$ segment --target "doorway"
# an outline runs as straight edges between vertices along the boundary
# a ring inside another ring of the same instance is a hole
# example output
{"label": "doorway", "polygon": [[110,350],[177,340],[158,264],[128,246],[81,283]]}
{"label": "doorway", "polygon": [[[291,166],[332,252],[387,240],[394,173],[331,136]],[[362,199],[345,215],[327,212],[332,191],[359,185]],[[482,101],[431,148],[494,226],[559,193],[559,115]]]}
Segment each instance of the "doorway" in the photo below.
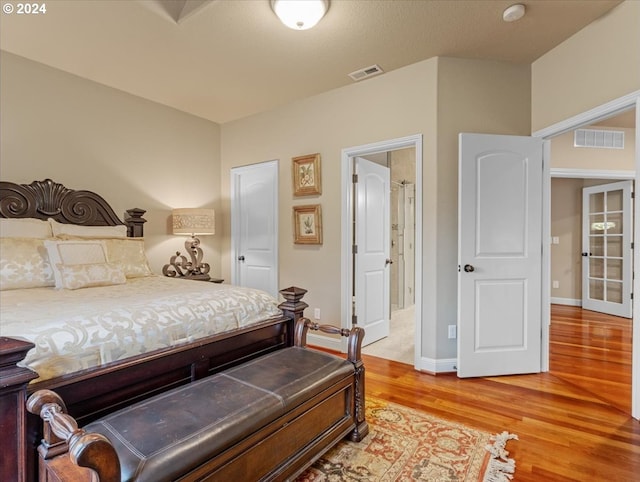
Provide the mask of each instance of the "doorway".
{"label": "doorway", "polygon": [[[574,309],[587,308],[582,302],[584,252],[582,240],[583,188],[588,190],[595,186],[604,186],[624,180],[633,180],[635,176],[635,109],[631,109],[600,122],[589,125],[581,129],[608,130],[623,131],[625,135],[624,149],[582,148],[575,147],[574,131],[554,137],[551,141],[551,200],[550,207],[551,217],[550,280],[550,301],[555,310],[564,308],[575,307]],[[577,356],[572,359],[573,371],[588,370],[593,362],[592,358],[585,354],[583,359]],[[599,330],[601,343],[618,343],[617,336],[612,330]],[[563,356],[566,346],[550,343],[549,348],[551,360]],[[577,319],[587,320],[599,314],[591,310]],[[633,270],[633,260],[630,260],[627,269]],[[559,367],[551,365],[550,370],[553,374]],[[622,373],[611,374],[619,379]],[[631,375],[627,383],[632,384]],[[550,320],[553,325],[554,321],[553,315]]]}
{"label": "doorway", "polygon": [[[636,91],[535,132],[533,136],[548,140],[581,127],[598,122],[604,121],[617,115],[635,109],[635,127],[633,131],[636,139],[640,130],[640,113],[637,108],[640,104],[640,91]],[[640,419],[640,344],[632,343],[632,416]],[[550,245],[544,242],[543,247],[542,283],[543,287],[543,295],[546,300],[543,304],[543,319],[550,320],[550,294],[551,290],[550,265]],[[545,220],[543,224],[544,238],[551,239],[550,224],[550,188],[552,171],[550,166],[545,166],[545,184],[543,188],[543,201],[545,205]],[[549,371],[549,324],[544,323],[542,337],[544,341],[542,357],[543,362],[542,371]],[[640,238],[640,198],[634,197],[634,238]],[[637,179],[637,174],[640,170],[640,149],[636,142],[633,178]],[[633,337],[636,341],[640,339],[640,323],[634,318],[632,327]],[[634,256],[634,272],[640,272],[640,256]],[[633,313],[637,314],[640,307],[637,295],[634,300]],[[550,158],[550,142],[546,142],[546,157]],[[636,292],[640,282],[640,278],[636,277],[633,284]],[[563,170],[559,169],[556,174]]]}
{"label": "doorway", "polygon": [[363,347],[363,353],[408,364],[414,364],[415,340],[415,188],[415,147],[401,149],[364,156],[367,160],[388,168],[390,172],[390,194],[389,239],[390,243],[389,286],[389,327],[387,336]]}
{"label": "doorway", "polygon": [[[422,258],[421,254],[422,224],[421,216],[422,210],[422,135],[408,137],[344,149],[342,153],[342,279],[342,319],[344,328],[350,328],[355,303],[354,290],[355,283],[352,259],[354,224],[351,167],[353,158],[360,157],[390,166],[392,180],[399,184],[404,179],[406,185],[413,184],[407,191],[412,193],[405,205],[412,202],[413,208],[409,208],[414,217],[412,229],[404,229],[402,234],[403,250],[399,247],[400,237],[392,234],[390,239],[396,243],[391,252],[399,260],[402,252],[402,262],[392,259],[391,266],[397,268],[392,273],[395,277],[394,282],[390,283],[392,293],[399,294],[401,284],[404,295],[408,290],[412,296],[404,296],[402,302],[407,309],[413,300],[413,308],[408,313],[404,310],[393,310],[403,313],[409,322],[404,324],[414,333],[409,334],[411,345],[409,349],[409,359],[403,360],[417,366],[420,356],[421,327],[418,321],[421,317],[421,286]],[[401,207],[398,201],[392,209],[392,231],[395,224],[399,224],[397,215]],[[412,235],[413,239],[408,250],[404,248]],[[399,265],[402,265],[403,279],[399,281],[400,273]],[[409,342],[404,341],[399,344],[406,349]],[[394,296],[397,308],[399,298]],[[401,346],[396,346],[394,352],[398,352]],[[394,315],[390,326],[393,330]]]}

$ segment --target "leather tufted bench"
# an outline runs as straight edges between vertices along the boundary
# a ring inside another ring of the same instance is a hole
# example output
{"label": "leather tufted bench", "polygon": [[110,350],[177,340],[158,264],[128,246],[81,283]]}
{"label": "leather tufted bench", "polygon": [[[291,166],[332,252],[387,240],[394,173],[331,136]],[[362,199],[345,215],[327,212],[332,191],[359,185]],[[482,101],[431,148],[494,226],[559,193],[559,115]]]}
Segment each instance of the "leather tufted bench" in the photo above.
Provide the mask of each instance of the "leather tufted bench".
{"label": "leather tufted bench", "polygon": [[[80,429],[74,428],[69,416],[52,408],[52,392],[33,394],[28,403],[29,411],[40,414],[54,429],[56,425],[71,426],[67,433],[56,434],[69,442],[69,454],[57,456],[77,461],[78,465],[94,468],[102,481],[118,480],[144,482],[158,482],[166,480],[284,480],[295,476],[307,467],[325,451],[346,436],[358,441],[369,431],[364,416],[364,369],[359,355],[363,333],[361,329],[346,330],[316,325],[303,318],[297,324],[295,346],[275,351],[219,373],[152,397],[108,415]],[[306,333],[309,327],[349,336],[349,359],[306,348]],[[41,465],[41,480],[79,480],[63,478],[53,464],[43,459]],[[100,453],[106,461],[98,464],[83,454]],[[54,473],[56,478],[42,478],[43,474]],[[79,473],[88,470],[64,466]],[[100,450],[90,447],[97,439]],[[113,471],[113,464],[119,464],[119,470]],[[56,424],[56,416],[64,422]]]}

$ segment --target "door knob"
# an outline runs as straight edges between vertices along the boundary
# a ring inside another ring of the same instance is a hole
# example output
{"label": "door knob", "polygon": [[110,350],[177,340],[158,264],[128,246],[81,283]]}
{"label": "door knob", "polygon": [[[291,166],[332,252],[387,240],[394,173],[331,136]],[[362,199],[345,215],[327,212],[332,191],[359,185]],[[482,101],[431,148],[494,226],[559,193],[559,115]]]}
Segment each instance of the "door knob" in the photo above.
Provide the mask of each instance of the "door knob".
{"label": "door knob", "polygon": [[586,257],[591,256],[591,253],[585,252],[583,252],[581,253],[583,257]]}
{"label": "door knob", "polygon": [[238,261],[242,261],[243,263],[245,260],[245,256],[242,255],[237,257]]}
{"label": "door knob", "polygon": [[471,272],[475,271],[475,270],[474,266],[470,265],[471,264],[466,264],[464,267],[464,271],[467,272]]}
{"label": "door knob", "polygon": [[393,260],[388,258],[385,261],[385,266],[391,264],[393,264]]}

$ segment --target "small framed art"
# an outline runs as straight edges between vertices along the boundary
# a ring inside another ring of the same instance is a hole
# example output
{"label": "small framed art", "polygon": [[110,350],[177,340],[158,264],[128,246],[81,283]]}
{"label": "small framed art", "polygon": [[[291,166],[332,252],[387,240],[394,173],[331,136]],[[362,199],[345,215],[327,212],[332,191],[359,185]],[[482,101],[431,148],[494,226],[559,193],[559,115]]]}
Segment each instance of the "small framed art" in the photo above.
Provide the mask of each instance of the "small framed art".
{"label": "small framed art", "polygon": [[321,207],[318,203],[317,205],[293,206],[294,240],[294,244],[322,244],[322,230]]}
{"label": "small framed art", "polygon": [[317,194],[321,194],[321,175],[320,154],[314,154],[296,157],[292,159],[293,190],[294,196],[300,196]]}

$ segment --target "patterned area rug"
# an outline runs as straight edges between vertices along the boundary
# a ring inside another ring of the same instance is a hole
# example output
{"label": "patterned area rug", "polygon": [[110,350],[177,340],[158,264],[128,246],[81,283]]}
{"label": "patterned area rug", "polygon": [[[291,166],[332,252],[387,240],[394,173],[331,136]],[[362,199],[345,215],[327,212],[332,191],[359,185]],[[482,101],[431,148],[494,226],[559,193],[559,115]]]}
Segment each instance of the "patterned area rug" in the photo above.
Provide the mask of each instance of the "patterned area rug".
{"label": "patterned area rug", "polygon": [[373,398],[367,398],[366,414],[370,429],[369,435],[359,443],[343,441],[329,451],[311,467],[297,478],[296,482],[374,481],[493,482],[512,480],[516,462],[509,458],[505,446],[508,439],[518,439],[515,435],[504,432],[496,436],[455,423],[436,418],[426,413]]}

